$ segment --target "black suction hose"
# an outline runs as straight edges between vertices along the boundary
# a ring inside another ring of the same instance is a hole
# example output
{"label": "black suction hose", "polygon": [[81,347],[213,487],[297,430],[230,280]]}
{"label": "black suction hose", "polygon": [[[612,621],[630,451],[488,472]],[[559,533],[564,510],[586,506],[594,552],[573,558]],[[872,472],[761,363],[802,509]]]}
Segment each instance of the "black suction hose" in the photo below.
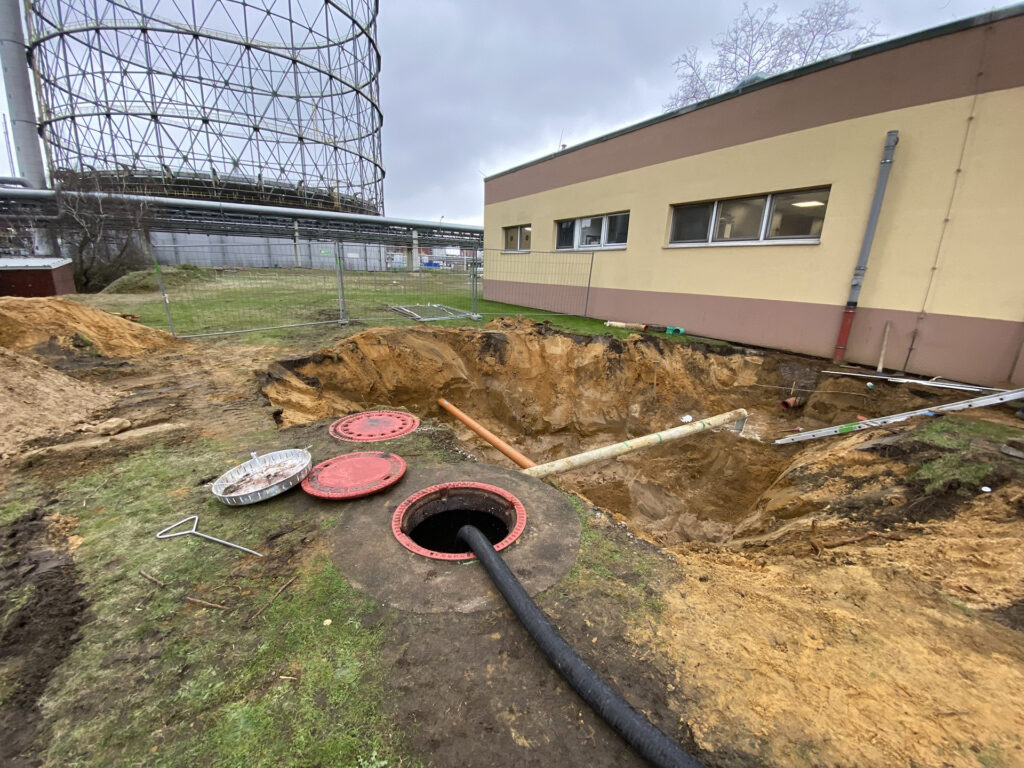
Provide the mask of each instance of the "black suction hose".
{"label": "black suction hose", "polygon": [[467,525],[458,530],[457,538],[470,547],[485,569],[495,585],[528,632],[555,668],[587,703],[635,750],[651,764],[660,768],[704,768],[701,764],[632,707],[571,648],[529,596],[518,580],[496,552],[488,539],[475,526]]}

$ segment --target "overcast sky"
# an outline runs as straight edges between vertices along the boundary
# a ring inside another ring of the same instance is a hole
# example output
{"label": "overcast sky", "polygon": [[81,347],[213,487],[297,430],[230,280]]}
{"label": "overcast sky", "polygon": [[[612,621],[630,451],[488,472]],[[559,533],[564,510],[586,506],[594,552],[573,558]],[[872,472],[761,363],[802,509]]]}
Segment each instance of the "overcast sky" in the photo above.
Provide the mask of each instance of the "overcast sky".
{"label": "overcast sky", "polygon": [[[742,0],[711,2],[652,0],[381,0],[378,36],[382,56],[381,97],[384,116],[383,155],[386,168],[385,201],[387,215],[405,218],[481,224],[483,216],[483,177],[557,150],[560,143],[571,145],[660,113],[675,84],[672,60],[690,45],[711,51],[708,42],[727,27],[742,6]],[[861,0],[862,18],[878,20],[881,33],[893,38],[1000,7],[977,0]],[[795,15],[814,0],[779,0],[780,16]],[[9,173],[6,151],[0,150],[0,172]],[[752,7],[768,4],[751,0]]]}
{"label": "overcast sky", "polygon": [[[674,2],[663,0],[382,0],[378,32],[382,55],[381,97],[384,115],[383,151],[386,168],[385,201],[388,216],[480,224],[483,216],[483,177],[573,144],[660,113],[676,82],[671,61],[688,46],[702,47],[726,28],[742,6],[742,0]],[[881,33],[896,37],[1003,6],[971,0],[861,0],[862,17],[878,20]],[[780,16],[794,15],[812,2],[779,0]]]}

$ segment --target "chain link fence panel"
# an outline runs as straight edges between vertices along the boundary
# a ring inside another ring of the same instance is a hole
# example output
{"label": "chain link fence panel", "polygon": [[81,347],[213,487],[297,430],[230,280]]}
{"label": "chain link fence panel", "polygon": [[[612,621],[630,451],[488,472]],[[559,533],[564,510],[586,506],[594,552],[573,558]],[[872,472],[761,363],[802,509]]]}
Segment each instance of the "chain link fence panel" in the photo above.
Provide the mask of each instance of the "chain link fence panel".
{"label": "chain link fence panel", "polygon": [[342,243],[235,237],[202,243],[161,242],[152,246],[169,327],[179,337],[208,336],[320,324],[356,322],[368,325],[454,320],[469,321],[504,315],[546,316],[553,315],[587,316],[594,254],[586,251],[521,252],[490,250],[406,247],[373,243]]}

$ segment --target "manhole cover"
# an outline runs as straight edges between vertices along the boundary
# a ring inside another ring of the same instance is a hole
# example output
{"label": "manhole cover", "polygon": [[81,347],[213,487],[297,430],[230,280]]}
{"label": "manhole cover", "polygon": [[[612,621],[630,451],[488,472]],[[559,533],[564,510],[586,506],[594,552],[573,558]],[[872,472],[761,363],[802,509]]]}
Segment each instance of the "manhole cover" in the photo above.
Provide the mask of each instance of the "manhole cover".
{"label": "manhole cover", "polygon": [[406,471],[406,462],[395,454],[379,452],[359,452],[336,457],[315,465],[302,483],[303,490],[316,497],[335,500],[351,499],[373,494],[398,482]]}
{"label": "manhole cover", "polygon": [[417,554],[434,559],[455,561],[468,560],[475,557],[466,545],[456,539],[456,534],[463,525],[471,524],[480,529],[499,552],[517,540],[526,526],[526,511],[522,503],[508,491],[493,485],[470,482],[450,482],[425,488],[405,500],[395,511],[392,522],[393,533],[401,545]]}
{"label": "manhole cover", "polygon": [[332,436],[340,440],[354,442],[369,442],[391,439],[411,433],[419,426],[420,420],[409,412],[390,410],[380,411],[368,411],[355,414],[340,419],[332,424],[329,431]]}

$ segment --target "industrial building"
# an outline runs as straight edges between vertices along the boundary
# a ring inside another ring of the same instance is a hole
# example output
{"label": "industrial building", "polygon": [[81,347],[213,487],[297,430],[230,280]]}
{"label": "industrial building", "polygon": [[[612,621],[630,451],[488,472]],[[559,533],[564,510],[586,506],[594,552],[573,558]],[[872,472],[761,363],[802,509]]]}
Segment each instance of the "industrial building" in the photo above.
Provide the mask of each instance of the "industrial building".
{"label": "industrial building", "polygon": [[[574,312],[585,292],[587,315],[604,319],[680,326],[697,335],[829,358],[840,346],[848,361],[875,365],[885,344],[885,367],[983,384],[1024,382],[1024,4],[882,43],[745,86],[727,94],[645,121],[486,178],[484,247],[503,254],[485,265],[485,299],[523,303],[524,288],[533,307]],[[844,315],[850,319],[851,284],[870,223],[877,226],[847,343],[839,337]],[[591,269],[569,281],[547,278],[544,263],[593,252]],[[876,195],[887,134],[898,132],[883,198]],[[871,217],[873,201],[881,201],[877,217]]]}

